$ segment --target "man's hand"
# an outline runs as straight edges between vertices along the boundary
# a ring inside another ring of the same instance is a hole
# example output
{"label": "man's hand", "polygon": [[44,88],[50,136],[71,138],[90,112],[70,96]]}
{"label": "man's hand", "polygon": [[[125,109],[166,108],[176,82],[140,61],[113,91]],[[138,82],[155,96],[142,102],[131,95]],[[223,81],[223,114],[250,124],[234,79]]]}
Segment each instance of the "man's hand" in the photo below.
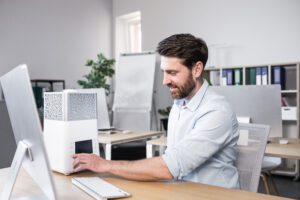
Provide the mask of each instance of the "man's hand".
{"label": "man's hand", "polygon": [[76,154],[72,155],[73,159],[74,159],[73,164],[73,168],[75,173],[76,172],[84,170],[90,170],[99,173],[104,172],[108,172],[110,168],[110,162],[94,154],[87,154],[83,153],[81,154]]}
{"label": "man's hand", "polygon": [[148,159],[141,160],[135,161],[114,161],[106,160],[94,154],[87,154],[81,153],[83,154],[75,154],[72,156],[74,159],[73,164],[74,172],[85,170],[89,170],[93,171],[97,173],[109,173],[126,178],[126,179],[144,181],[169,180],[173,179],[173,177],[165,163],[161,157],[156,157]]}

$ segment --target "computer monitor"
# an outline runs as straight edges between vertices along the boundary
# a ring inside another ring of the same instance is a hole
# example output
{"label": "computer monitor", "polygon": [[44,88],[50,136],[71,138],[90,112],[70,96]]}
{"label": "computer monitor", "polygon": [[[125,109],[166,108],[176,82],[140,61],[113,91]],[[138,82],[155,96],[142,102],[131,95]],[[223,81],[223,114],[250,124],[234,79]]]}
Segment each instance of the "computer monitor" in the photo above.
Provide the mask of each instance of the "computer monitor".
{"label": "computer monitor", "polygon": [[57,197],[51,170],[49,164],[47,155],[43,141],[41,125],[38,115],[28,72],[26,65],[20,65],[0,78],[2,88],[6,102],[9,115],[15,139],[17,144],[17,148],[11,167],[10,172],[5,183],[0,199],[9,199],[20,168],[22,165],[28,173],[41,189],[44,192],[36,199],[57,199]]}
{"label": "computer monitor", "polygon": [[6,104],[4,100],[0,100],[0,169],[3,168],[9,167],[11,165],[16,149],[16,144],[13,133],[9,118],[7,109]]}
{"label": "computer monitor", "polygon": [[110,124],[109,115],[107,105],[105,90],[102,88],[99,88],[95,89],[77,89],[75,90],[81,93],[96,93],[97,95],[97,124],[98,130],[112,129],[110,128],[112,128]]}
{"label": "computer monitor", "polygon": [[211,86],[211,88],[217,93],[225,97],[226,100],[228,101],[238,117],[244,117],[244,119],[250,118],[250,123],[265,124],[271,126],[269,137],[282,137],[282,128],[281,105],[281,92],[280,85],[266,85],[260,86],[251,85],[247,86]]}

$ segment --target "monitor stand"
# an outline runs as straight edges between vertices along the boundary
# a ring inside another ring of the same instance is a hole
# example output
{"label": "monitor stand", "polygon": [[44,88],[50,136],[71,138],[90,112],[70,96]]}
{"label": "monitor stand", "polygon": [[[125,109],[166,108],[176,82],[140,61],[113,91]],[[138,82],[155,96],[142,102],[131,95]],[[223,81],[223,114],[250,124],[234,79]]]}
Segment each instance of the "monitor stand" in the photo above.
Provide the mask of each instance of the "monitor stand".
{"label": "monitor stand", "polygon": [[[10,199],[13,189],[15,183],[19,172],[22,165],[23,160],[26,156],[30,161],[33,161],[33,157],[31,152],[30,150],[30,146],[23,141],[19,141],[16,152],[13,159],[8,176],[1,194],[0,200],[6,200]],[[28,200],[47,199],[45,195],[40,196],[39,194],[39,196],[25,197],[17,198],[15,199],[22,200]]]}

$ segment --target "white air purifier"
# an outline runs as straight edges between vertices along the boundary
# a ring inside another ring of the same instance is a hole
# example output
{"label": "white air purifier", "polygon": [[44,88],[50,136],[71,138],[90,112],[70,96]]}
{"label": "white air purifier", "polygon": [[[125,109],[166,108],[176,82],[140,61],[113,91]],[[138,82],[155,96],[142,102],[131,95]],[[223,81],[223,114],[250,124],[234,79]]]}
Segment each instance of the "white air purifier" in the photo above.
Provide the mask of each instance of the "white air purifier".
{"label": "white air purifier", "polygon": [[73,165],[72,167],[73,160],[72,155],[76,153],[91,153],[99,155],[99,146],[97,136],[98,136],[97,127],[97,97],[96,93],[82,93],[71,90],[66,90],[62,92],[44,92],[44,139],[52,170],[68,175],[73,172]]}

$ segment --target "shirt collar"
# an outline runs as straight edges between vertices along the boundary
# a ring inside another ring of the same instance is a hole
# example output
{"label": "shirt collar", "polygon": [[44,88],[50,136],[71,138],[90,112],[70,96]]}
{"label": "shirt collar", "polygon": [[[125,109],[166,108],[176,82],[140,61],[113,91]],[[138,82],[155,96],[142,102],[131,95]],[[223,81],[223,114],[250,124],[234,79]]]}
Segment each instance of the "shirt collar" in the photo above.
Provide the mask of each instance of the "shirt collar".
{"label": "shirt collar", "polygon": [[186,99],[181,99],[175,100],[175,104],[179,106],[185,106],[191,111],[195,111],[201,102],[209,85],[208,86],[208,82],[204,79],[202,80],[204,80],[202,85],[195,95],[189,101]]}

